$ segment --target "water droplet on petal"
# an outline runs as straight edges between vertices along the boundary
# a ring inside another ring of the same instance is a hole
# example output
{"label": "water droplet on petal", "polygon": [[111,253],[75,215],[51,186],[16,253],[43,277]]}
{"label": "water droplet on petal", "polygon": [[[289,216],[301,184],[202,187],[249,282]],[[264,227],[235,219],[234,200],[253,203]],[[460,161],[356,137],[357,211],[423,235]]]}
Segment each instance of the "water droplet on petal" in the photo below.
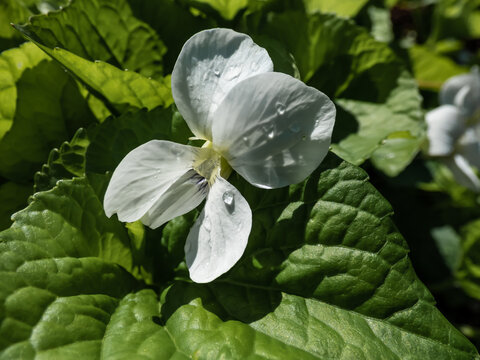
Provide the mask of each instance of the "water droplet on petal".
{"label": "water droplet on petal", "polygon": [[286,110],[286,108],[285,104],[281,103],[282,102],[277,102],[276,104],[276,108],[277,114],[281,116],[285,114]]}
{"label": "water droplet on petal", "polygon": [[215,69],[214,72],[215,76],[219,77],[220,75],[220,70],[219,69]]}
{"label": "water droplet on petal", "polygon": [[227,80],[232,80],[236,78],[240,75],[241,71],[241,68],[237,66],[232,66],[234,65],[230,66],[229,66],[227,70],[224,74],[224,78]]}
{"label": "water droplet on petal", "polygon": [[249,146],[249,138],[246,136],[245,136],[241,139],[244,141],[245,145]]}
{"label": "water droplet on petal", "polygon": [[226,205],[232,205],[234,200],[234,196],[232,192],[228,191],[227,191],[222,195],[222,199]]}
{"label": "water droplet on petal", "polygon": [[270,131],[272,132],[269,132],[267,136],[268,136],[269,139],[273,139],[275,134],[274,135],[274,131]]}
{"label": "water droplet on petal", "polygon": [[22,62],[17,62],[17,68],[20,69],[22,68],[23,64]]}
{"label": "water droplet on petal", "polygon": [[297,123],[295,122],[289,125],[289,130],[293,132],[294,133],[298,133],[301,129],[300,125]]}

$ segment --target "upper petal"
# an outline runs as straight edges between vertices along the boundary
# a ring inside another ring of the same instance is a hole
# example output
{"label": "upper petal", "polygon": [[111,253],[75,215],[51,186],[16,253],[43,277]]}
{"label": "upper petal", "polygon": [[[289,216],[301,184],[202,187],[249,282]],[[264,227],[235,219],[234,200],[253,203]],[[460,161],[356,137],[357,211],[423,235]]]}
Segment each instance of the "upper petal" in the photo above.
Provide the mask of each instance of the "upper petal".
{"label": "upper petal", "polygon": [[272,72],[257,75],[236,85],[227,95],[214,114],[212,130],[214,148],[221,153],[233,168],[253,185],[266,188],[277,188],[302,181],[318,166],[328,152],[336,113],[334,103],[323,93],[286,74]]}
{"label": "upper petal", "polygon": [[480,74],[475,70],[467,74],[462,74],[451,78],[444,83],[439,94],[441,104],[451,104],[460,107],[466,114],[466,116],[472,116],[476,111],[480,109]]}
{"label": "upper petal", "polygon": [[185,248],[186,262],[189,269],[191,280],[200,283],[210,282],[229,270],[241,257],[246,247],[252,224],[252,214],[249,205],[237,189],[221,177],[218,177],[210,190],[205,206],[196,222],[191,229],[186,241]]}
{"label": "upper petal", "polygon": [[455,143],[465,130],[466,119],[465,114],[460,111],[458,107],[451,105],[443,105],[425,114],[428,127],[427,134],[429,141],[429,146],[428,153],[432,156],[445,156],[449,155],[454,151]]}
{"label": "upper petal", "polygon": [[266,50],[255,44],[249,36],[227,29],[210,29],[198,33],[191,37],[184,45],[175,64],[172,74],[172,92],[176,105],[192,131],[197,137],[211,140],[211,115],[231,88],[241,81],[253,75],[273,70],[273,64]]}
{"label": "upper petal", "polygon": [[199,149],[194,147],[179,144],[167,141],[153,140],[142,145],[129,152],[116,168],[105,193],[104,202],[104,208],[108,217],[117,212],[120,221],[131,222],[139,219],[157,202],[160,197],[170,186],[191,169]]}

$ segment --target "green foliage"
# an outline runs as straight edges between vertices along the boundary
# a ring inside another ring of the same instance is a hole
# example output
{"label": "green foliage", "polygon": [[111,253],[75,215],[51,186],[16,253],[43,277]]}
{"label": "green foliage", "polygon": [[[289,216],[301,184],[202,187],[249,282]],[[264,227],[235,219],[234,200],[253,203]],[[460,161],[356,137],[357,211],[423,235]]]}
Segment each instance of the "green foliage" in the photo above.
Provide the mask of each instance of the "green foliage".
{"label": "green foliage", "polygon": [[108,62],[120,68],[138,72],[145,76],[159,79],[162,75],[162,66],[161,59],[166,50],[165,46],[159,39],[157,34],[146,24],[134,17],[126,0],[107,0],[85,1],[71,0],[68,5],[61,10],[31,17],[26,25],[16,27],[24,33],[50,48],[60,47],[90,61],[99,60]]}
{"label": "green foliage", "polygon": [[8,80],[6,88],[8,99],[0,105],[4,117],[2,122],[5,133],[0,141],[0,175],[11,180],[18,181],[31,179],[32,175],[46,159],[50,150],[54,147],[60,145],[62,141],[69,139],[78,127],[85,126],[94,121],[93,117],[75,82],[57,63],[45,58],[32,49],[31,45],[7,52],[3,56],[4,63],[9,69],[3,73]]}
{"label": "green foliage", "polygon": [[15,114],[17,99],[17,83],[20,79],[24,71],[32,68],[48,58],[38,47],[31,43],[27,43],[19,47],[3,52],[0,56],[0,80],[3,86],[0,92],[0,140],[7,131],[11,128]]}
{"label": "green foliage", "polygon": [[328,13],[334,13],[339,16],[346,17],[354,17],[370,0],[346,0],[342,1],[328,0],[303,0],[304,5],[307,13],[313,13],[317,12]]}
{"label": "green foliage", "polygon": [[249,0],[185,0],[189,5],[194,6],[202,10],[207,12],[214,11],[218,12],[221,16],[227,20],[232,20],[239,11],[246,8],[248,6]]}
{"label": "green foliage", "polygon": [[123,71],[107,63],[99,61],[92,62],[88,61],[65,50],[58,48],[51,49],[43,45],[38,44],[46,53],[59,62],[78,79],[83,82],[92,93],[102,99],[107,107],[115,113],[121,113],[133,108],[139,109],[144,107],[151,109],[160,105],[169,106],[173,101],[169,87],[169,78],[158,81],[144,77],[138,73],[127,71]]}
{"label": "green foliage", "polygon": [[409,49],[409,53],[413,68],[413,72],[420,88],[439,91],[442,84],[449,78],[462,73],[468,72],[468,68],[460,66],[447,57],[435,53],[435,51],[424,46],[417,45]]}
{"label": "green foliage", "polygon": [[59,149],[53,149],[50,153],[47,163],[43,165],[41,170],[34,175],[35,183],[34,187],[35,191],[45,191],[54,187],[59,180],[72,178],[73,176],[80,177],[85,174],[85,160],[87,147],[90,143],[85,129],[80,128],[75,134],[72,140],[68,142],[64,142]]}
{"label": "green foliage", "polygon": [[466,293],[475,298],[480,300],[480,220],[475,220],[465,226],[462,230],[462,245],[463,255],[460,266],[456,274],[456,276]]}

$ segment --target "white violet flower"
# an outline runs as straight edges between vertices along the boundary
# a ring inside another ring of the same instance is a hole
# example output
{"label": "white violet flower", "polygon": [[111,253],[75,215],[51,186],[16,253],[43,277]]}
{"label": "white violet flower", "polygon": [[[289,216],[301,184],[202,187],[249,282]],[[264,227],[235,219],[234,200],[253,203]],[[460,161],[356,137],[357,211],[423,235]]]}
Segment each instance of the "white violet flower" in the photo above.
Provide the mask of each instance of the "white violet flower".
{"label": "white violet flower", "polygon": [[480,169],[480,75],[477,67],[469,73],[452,77],[443,84],[439,96],[440,106],[426,114],[426,120],[428,127],[427,135],[429,140],[428,155],[440,157],[449,168],[458,183],[476,192],[480,192],[480,181],[472,168]]}
{"label": "white violet flower", "polygon": [[147,142],[128,153],[115,170],[105,194],[104,207],[108,217],[116,212],[120,221],[131,222],[138,220],[152,228],[157,228],[168,221],[197,207],[206,198],[205,206],[189,233],[185,246],[185,256],[191,279],[196,282],[210,282],[229,270],[241,257],[246,247],[252,223],[252,214],[248,203],[238,190],[226,180],[232,168],[250,183],[260,188],[277,188],[302,181],[318,166],[328,152],[336,113],[334,105],[325,94],[286,74],[273,72],[273,64],[266,50],[255,44],[249,36],[227,29],[212,29],[197,33],[185,43],[172,72],[172,92],[176,105],[196,138],[206,140],[202,148],[194,147],[161,140]]}

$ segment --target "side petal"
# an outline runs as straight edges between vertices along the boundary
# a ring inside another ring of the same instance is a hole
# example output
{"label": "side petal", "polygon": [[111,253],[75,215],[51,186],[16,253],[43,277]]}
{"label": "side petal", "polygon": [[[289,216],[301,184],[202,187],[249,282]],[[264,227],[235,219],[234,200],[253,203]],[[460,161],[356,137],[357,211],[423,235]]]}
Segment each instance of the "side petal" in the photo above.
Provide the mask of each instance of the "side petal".
{"label": "side petal", "polygon": [[475,127],[469,127],[465,132],[460,139],[458,143],[456,152],[464,157],[470,164],[474,166],[480,171],[480,124]]}
{"label": "side petal", "polygon": [[467,117],[472,116],[476,111],[480,109],[480,75],[478,71],[472,70],[472,72],[455,76],[446,81],[443,85],[440,92],[439,97],[441,104],[449,104],[458,106],[464,110]]}
{"label": "side petal", "polygon": [[257,75],[236,85],[227,95],[214,114],[212,130],[214,147],[229,163],[236,171],[252,184],[264,188],[277,188],[302,181],[319,165],[327,153],[330,145],[336,112],[333,102],[323,93],[286,74],[272,72]]}
{"label": "side petal", "polygon": [[473,171],[470,165],[462,155],[457,154],[452,157],[447,158],[443,159],[444,162],[449,169],[452,173],[456,181],[461,185],[471,190],[476,192],[480,192],[480,180]]}
{"label": "side petal", "polygon": [[168,221],[176,217],[184,214],[190,211],[199,205],[206,198],[208,191],[208,184],[207,180],[200,176],[193,170],[189,170],[169,187],[160,197],[141,219],[142,223],[154,229],[162,225]]}
{"label": "side petal", "polygon": [[246,247],[252,224],[252,214],[248,203],[236,188],[219,176],[213,185],[207,198],[206,204],[199,217],[191,229],[186,241],[185,248],[186,262],[189,269],[191,279],[198,283],[210,282],[229,270],[241,257]]}
{"label": "side petal", "polygon": [[184,45],[175,64],[172,74],[172,94],[178,109],[195,135],[200,138],[211,140],[211,116],[230,89],[239,82],[253,75],[264,72],[273,71],[273,64],[266,50],[256,45],[248,35],[241,34],[229,29],[220,29],[216,28],[199,32],[190,38]]}
{"label": "side petal", "polygon": [[455,144],[456,142],[465,130],[466,118],[464,114],[455,106],[451,105],[442,105],[426,114],[426,122],[428,127],[427,131],[427,135],[429,142],[428,154],[432,156],[449,156],[454,150]]}
{"label": "side petal", "polygon": [[142,145],[129,152],[116,168],[105,193],[104,202],[104,208],[108,218],[116,212],[120,221],[131,222],[139,219],[157,202],[160,197],[169,187],[190,170],[199,149],[194,147],[179,144],[167,141],[153,140]]}

